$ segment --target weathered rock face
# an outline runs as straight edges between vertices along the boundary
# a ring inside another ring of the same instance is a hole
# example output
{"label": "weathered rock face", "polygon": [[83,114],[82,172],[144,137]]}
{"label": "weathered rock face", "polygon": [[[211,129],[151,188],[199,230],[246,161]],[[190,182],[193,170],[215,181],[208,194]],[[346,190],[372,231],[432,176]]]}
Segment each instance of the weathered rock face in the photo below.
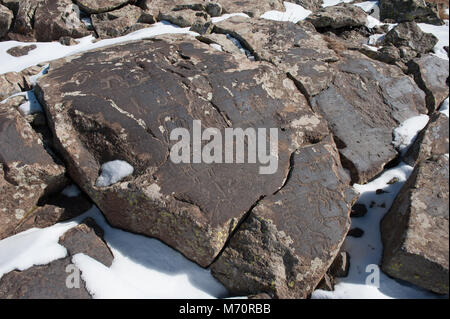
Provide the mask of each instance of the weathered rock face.
{"label": "weathered rock face", "polygon": [[259,60],[270,61],[296,81],[297,86],[311,102],[316,111],[321,113],[329,122],[344,160],[343,165],[351,171],[353,182],[364,183],[383,170],[384,165],[395,158],[397,154],[392,145],[392,130],[405,120],[420,113],[427,113],[424,94],[412,79],[404,74],[400,68],[371,60],[362,54],[348,50],[340,41],[317,33],[309,23],[296,24],[238,17],[234,17],[215,25],[215,32],[230,34],[237,39]]}
{"label": "weathered rock face", "polygon": [[307,17],[306,20],[310,22],[317,28],[328,28],[337,29],[347,27],[357,27],[366,25],[367,19],[367,15],[364,10],[356,6],[349,4],[344,3],[344,4],[323,8],[315,12]]}
{"label": "weathered rock face", "polygon": [[[302,146],[319,141],[329,133],[325,122],[311,111],[305,98],[298,91],[292,81],[270,64],[235,58],[189,37],[166,36],[145,41],[129,43],[61,60],[53,64],[48,75],[40,79],[37,90],[45,109],[56,140],[56,147],[64,158],[70,175],[98,205],[112,225],[160,239],[203,266],[209,265],[221,250],[230,233],[251,207],[263,196],[273,194],[281,187],[288,173],[291,153]],[[247,128],[279,128],[279,152],[278,169],[273,175],[259,175],[259,164],[174,164],[169,158],[169,148],[176,143],[169,140],[169,134],[175,128],[183,127],[192,132],[193,120],[202,120],[202,127],[214,127],[223,132],[226,127]],[[102,163],[118,159],[125,161],[135,168],[133,175],[126,180],[109,187],[95,187]]]}
{"label": "weathered rock face", "polygon": [[215,25],[215,32],[226,34],[230,34],[241,42],[257,59],[271,62],[279,68],[287,73],[299,83],[302,91],[308,98],[317,94],[328,87],[333,76],[333,71],[330,66],[330,62],[336,62],[339,58],[335,51],[329,48],[329,45],[321,35],[315,31],[313,26],[309,23],[297,24],[286,22],[282,22],[270,21],[262,19],[251,19],[240,17],[233,17]]}
{"label": "weathered rock face", "polygon": [[382,171],[385,164],[395,158],[397,154],[392,145],[392,131],[403,121],[420,113],[427,113],[424,94],[410,77],[404,75],[399,68],[368,59],[360,53],[348,51],[341,55],[341,60],[334,65],[337,71],[330,87],[312,99],[313,108],[322,113],[329,123],[336,140],[343,161],[343,165],[350,170],[353,182],[364,183]]}
{"label": "weathered rock face", "polygon": [[148,27],[148,25],[140,22],[141,17],[145,16],[144,12],[138,7],[132,5],[128,5],[124,7],[110,12],[95,14],[91,16],[93,26],[98,36],[102,38],[107,38],[120,36],[137,30],[143,28]]}
{"label": "weathered rock face", "polygon": [[315,11],[320,9],[322,6],[323,1],[321,0],[295,0],[291,2],[298,4],[307,9],[311,11]]}
{"label": "weathered rock face", "polygon": [[90,14],[94,14],[106,12],[114,10],[125,5],[131,1],[129,0],[75,0],[76,4],[84,11]]}
{"label": "weathered rock face", "polygon": [[404,157],[404,161],[413,167],[419,162],[432,158],[436,158],[449,153],[449,121],[447,116],[440,113],[432,115],[428,124],[419,134],[413,145],[409,148]]}
{"label": "weathered rock face", "polygon": [[0,75],[0,101],[1,101],[14,94],[20,92],[27,87],[27,80],[22,74],[14,72],[8,72]]}
{"label": "weathered rock face", "polygon": [[[285,11],[284,8],[283,1],[279,0],[261,0],[256,2],[252,0],[215,0],[211,1],[207,0],[198,0],[194,1],[190,0],[152,0],[150,1],[145,1],[144,8],[150,10],[156,17],[160,13],[167,13],[173,10],[192,9],[192,10],[208,12],[211,16],[216,16],[221,15],[218,13],[235,13],[242,12],[247,14],[252,17],[258,17],[264,13],[271,10]],[[220,6],[221,10],[217,7]]]}
{"label": "weathered rock face", "polygon": [[391,44],[399,48],[402,47],[407,47],[419,53],[427,53],[431,51],[437,43],[438,39],[434,35],[429,33],[425,33],[419,28],[415,22],[403,22],[394,27],[394,28],[385,35],[384,40],[384,44]]}
{"label": "weathered rock face", "polygon": [[349,214],[356,194],[348,185],[349,179],[341,168],[337,150],[330,138],[318,144],[303,148],[293,154],[291,174],[285,186],[278,192],[260,201],[234,235],[221,255],[211,268],[213,275],[223,283],[232,294],[240,295],[262,293],[267,293],[277,298],[305,298],[318,284],[338,253],[350,225]]}
{"label": "weathered rock face", "polygon": [[69,255],[72,256],[79,253],[83,253],[88,256],[102,263],[107,267],[111,267],[114,257],[103,239],[103,231],[92,218],[87,218],[79,225],[69,230],[60,237],[59,244],[63,246],[67,249]]}
{"label": "weathered rock face", "polygon": [[430,113],[434,112],[449,95],[449,65],[448,61],[437,57],[433,55],[427,55],[413,60],[408,63],[408,69],[409,73],[413,74],[416,82],[419,86],[426,94],[426,100],[428,109]]}
{"label": "weathered rock face", "polygon": [[25,1],[20,1],[18,11],[15,17],[13,29],[14,32],[23,35],[32,36],[33,32],[33,24],[35,12],[37,8],[43,0],[23,0]]}
{"label": "weathered rock face", "polygon": [[0,104],[0,219],[0,240],[14,233],[28,215],[35,209],[40,198],[47,194],[55,192],[64,185],[66,181],[64,176],[65,170],[61,165],[56,164],[54,160],[45,149],[42,142],[26,120],[22,117],[18,111],[7,104]]}
{"label": "weathered rock face", "polygon": [[381,20],[390,19],[400,22],[411,21],[422,22],[441,25],[439,24],[443,24],[439,17],[437,6],[435,4],[421,0],[380,0],[379,3]]}
{"label": "weathered rock face", "polygon": [[390,210],[383,219],[381,225],[382,237],[384,248],[382,267],[383,271],[392,276],[412,283],[437,293],[444,294],[449,294],[449,183],[449,164],[447,156],[441,156],[435,161],[423,161],[414,170],[411,176],[400,192]]}
{"label": "weathered rock face", "polygon": [[11,26],[14,17],[13,12],[6,7],[1,4],[0,5],[0,38],[3,38],[8,32]]}
{"label": "weathered rock face", "polygon": [[13,271],[0,278],[0,299],[90,299],[91,297],[89,293],[86,289],[84,281],[80,278],[80,287],[69,288],[66,284],[73,270],[67,267],[72,264],[72,258],[75,254],[82,253],[102,263],[107,267],[111,266],[114,257],[103,239],[103,232],[93,219],[87,218],[80,225],[69,230],[59,239],[59,244],[63,245],[68,251],[68,256],[62,259],[56,260],[45,266],[34,266],[23,271]]}
{"label": "weathered rock face", "polygon": [[71,0],[44,0],[36,9],[34,17],[34,30],[36,41],[50,41],[57,40],[64,36],[69,36],[75,38],[79,38],[88,35],[90,33],[80,19],[80,12],[77,5],[73,4]]}
{"label": "weathered rock face", "polygon": [[207,13],[201,11],[197,11],[189,9],[184,10],[170,11],[166,13],[160,13],[158,16],[158,20],[166,20],[181,27],[187,27],[192,26],[197,23],[205,23],[209,21],[209,17]]}

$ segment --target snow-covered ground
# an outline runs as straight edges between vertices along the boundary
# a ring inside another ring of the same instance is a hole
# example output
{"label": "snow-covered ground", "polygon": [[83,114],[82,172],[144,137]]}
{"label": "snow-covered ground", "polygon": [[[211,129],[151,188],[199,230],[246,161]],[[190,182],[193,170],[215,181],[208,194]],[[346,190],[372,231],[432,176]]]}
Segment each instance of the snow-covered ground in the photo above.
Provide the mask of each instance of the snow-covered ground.
{"label": "snow-covered ground", "polygon": [[[77,225],[85,218],[89,216],[95,219],[105,232],[105,239],[114,255],[113,265],[109,268],[87,256],[82,254],[75,255],[72,260],[81,270],[88,289],[95,298],[218,298],[227,296],[227,290],[211,276],[210,272],[189,261],[180,254],[159,241],[119,230],[110,226],[95,206],[84,214],[72,220],[42,229],[31,229],[0,241],[0,277],[15,269],[24,270],[35,265],[41,265],[66,256],[68,251],[58,243],[58,238],[67,230]],[[358,202],[366,205],[368,212],[363,218],[353,218],[352,227],[358,227],[364,230],[364,235],[360,238],[347,238],[343,248],[350,253],[351,261],[349,277],[339,279],[334,292],[316,290],[312,298],[436,298],[436,296],[419,288],[391,279],[380,271],[379,276],[379,286],[367,285],[366,280],[369,274],[366,270],[377,271],[372,265],[379,265],[381,261],[382,247],[379,225],[380,221],[391,205],[397,193],[412,171],[412,167],[402,163],[396,167],[385,171],[376,179],[365,185],[354,185],[355,189],[362,194]],[[64,46],[56,42],[46,43],[34,43],[37,47],[27,55],[15,58],[5,52],[14,46],[34,44],[12,41],[0,42],[0,74],[13,71],[20,71],[28,67],[70,55],[127,41],[136,40],[172,33],[185,33],[197,35],[186,28],[180,28],[166,22],[159,22],[148,28],[137,31],[122,37],[94,42],[94,37],[79,38],[79,44],[72,46]],[[416,135],[427,123],[428,117],[424,115],[404,122],[396,131],[396,145],[402,152],[413,142]],[[311,12],[302,7],[291,3],[286,3],[286,12],[269,11],[261,17],[272,20],[297,22],[306,18]],[[440,39],[435,49],[436,55],[448,59],[442,48],[448,44],[448,20],[445,26],[433,26],[425,24],[419,24],[423,31],[432,33]],[[26,114],[41,111],[35,103],[35,98],[32,92],[19,93],[27,97],[28,102],[20,108]],[[357,5],[369,12],[377,6],[376,1],[367,1]],[[68,196],[76,196],[80,190],[73,184],[62,192]],[[350,1],[324,0],[324,7]],[[448,98],[439,110],[448,116]],[[130,167],[122,165],[125,171],[121,178],[133,172]],[[228,18],[233,15],[225,15],[212,20],[216,22]],[[372,17],[368,22],[372,25],[379,25],[379,21]],[[378,189],[384,189],[383,194],[375,194]],[[47,68],[32,80],[45,73]],[[397,182],[391,183],[394,178]]]}

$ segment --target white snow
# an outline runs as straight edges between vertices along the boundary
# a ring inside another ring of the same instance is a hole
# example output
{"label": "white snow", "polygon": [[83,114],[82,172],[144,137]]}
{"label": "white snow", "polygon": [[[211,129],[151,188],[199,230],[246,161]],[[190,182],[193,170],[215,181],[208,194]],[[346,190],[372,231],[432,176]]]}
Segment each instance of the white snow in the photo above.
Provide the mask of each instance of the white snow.
{"label": "white snow", "polygon": [[303,20],[312,13],[311,11],[306,9],[299,5],[293,3],[287,2],[283,2],[286,10],[285,12],[278,11],[272,10],[274,11],[269,11],[263,14],[260,18],[269,20],[282,21],[287,21],[291,22],[296,23]]}
{"label": "white snow", "polygon": [[439,111],[441,113],[447,116],[448,118],[449,116],[449,98],[447,98],[441,105]]}
{"label": "white snow", "polygon": [[49,263],[54,260],[62,258],[67,255],[67,250],[62,246],[58,244],[58,240],[61,235],[69,229],[77,225],[77,221],[69,221],[71,222],[60,223],[44,229],[33,228],[0,241],[0,278],[5,274],[15,269],[24,270],[35,265],[44,265]]}
{"label": "white snow", "polygon": [[449,20],[444,20],[445,24],[441,26],[437,26],[429,24],[422,23],[418,23],[418,27],[419,26],[423,32],[431,33],[437,37],[439,41],[434,48],[435,55],[443,59],[448,60],[448,56],[446,51],[444,49],[445,46],[449,46]]}
{"label": "white snow", "polygon": [[375,27],[384,25],[385,24],[381,22],[377,19],[369,15],[368,14],[367,19],[366,26],[370,29],[374,28]]}
{"label": "white snow", "polygon": [[215,49],[219,51],[223,51],[222,46],[218,44],[214,43],[211,43],[210,46]]}
{"label": "white snow", "polygon": [[72,262],[80,269],[87,288],[94,298],[198,298],[213,298],[226,297],[228,292],[220,283],[213,278],[209,271],[188,260],[180,254],[157,240],[134,234],[110,227],[98,209],[94,205],[89,211],[69,222],[61,223],[42,229],[32,229],[0,241],[0,276],[15,269],[24,270],[35,265],[47,264],[54,260],[66,257],[67,253],[66,249],[58,243],[59,237],[70,228],[74,227],[87,217],[92,217],[104,231],[104,238],[115,257],[110,268],[83,254],[78,254],[72,257]]}
{"label": "white snow", "polygon": [[366,2],[356,3],[354,5],[359,7],[364,10],[364,11],[368,13],[372,11],[373,10],[379,10],[379,6],[378,1],[364,1]]}
{"label": "white snow", "polygon": [[19,106],[19,110],[25,115],[28,115],[43,112],[42,106],[41,106],[36,97],[33,91],[25,91],[27,92],[23,92],[16,95],[24,95],[28,101]]}
{"label": "white snow", "polygon": [[404,154],[408,149],[410,145],[414,142],[416,138],[418,133],[426,126],[429,120],[429,116],[423,114],[418,116],[410,118],[405,121],[398,127],[394,131],[394,139],[393,143],[395,147],[399,150],[401,154]]}
{"label": "white snow", "polygon": [[44,67],[43,67],[41,71],[37,74],[29,77],[29,80],[32,85],[35,86],[38,79],[44,75],[48,73],[49,68],[49,64],[48,64]]}
{"label": "white snow", "polygon": [[385,34],[374,34],[369,37],[368,44],[371,45],[376,45],[382,42],[384,38]]}
{"label": "white snow", "polygon": [[[342,278],[337,278],[337,283],[334,291],[315,290],[311,298],[319,299],[326,298],[341,299],[345,298],[352,299],[410,298],[437,298],[438,296],[412,285],[392,279],[379,270],[379,287],[365,283],[372,271],[369,267],[376,267],[381,264],[381,259],[383,250],[379,223],[389,209],[402,186],[413,170],[411,166],[401,163],[396,167],[385,171],[376,179],[365,185],[354,185],[355,189],[361,194],[358,203],[366,205],[368,212],[364,217],[352,218],[352,228],[358,227],[364,230],[364,235],[359,238],[347,237],[342,248],[350,254],[350,268],[348,277]],[[383,189],[386,193],[376,195],[377,189]],[[393,178],[397,178],[399,182],[388,184]]]}
{"label": "white snow", "polygon": [[111,161],[104,163],[101,167],[101,173],[96,182],[96,186],[101,187],[107,187],[118,182],[124,178],[133,174],[134,169],[131,165],[124,161],[120,160]]}
{"label": "white snow", "polygon": [[251,61],[255,61],[255,57],[251,54],[251,52],[242,46],[241,42],[237,39],[233,37],[229,34],[226,35],[227,39],[228,39],[233,42],[233,43],[241,52],[247,56],[247,58],[251,60]]}
{"label": "white snow", "polygon": [[337,5],[341,3],[350,3],[354,1],[355,0],[323,0],[323,2],[322,7],[326,7],[333,6]]}
{"label": "white snow", "polygon": [[74,184],[72,184],[63,189],[62,194],[67,197],[76,197],[80,195],[81,193],[80,189]]}

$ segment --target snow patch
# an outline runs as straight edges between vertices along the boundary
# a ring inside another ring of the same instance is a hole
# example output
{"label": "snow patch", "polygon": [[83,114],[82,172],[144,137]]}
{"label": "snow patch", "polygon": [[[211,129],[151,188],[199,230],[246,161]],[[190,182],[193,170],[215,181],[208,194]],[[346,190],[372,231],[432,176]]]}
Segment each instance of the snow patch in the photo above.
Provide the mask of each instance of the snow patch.
{"label": "snow patch", "polygon": [[287,2],[283,2],[286,10],[285,12],[278,11],[272,10],[274,11],[269,11],[263,14],[260,18],[269,20],[282,21],[287,21],[291,22],[296,23],[303,20],[312,13],[311,11],[306,9],[299,5],[293,3]]}
{"label": "snow patch", "polygon": [[38,101],[33,91],[25,91],[27,92],[23,92],[13,95],[14,96],[18,96],[20,95],[24,96],[27,100],[28,101],[24,103],[19,106],[19,110],[22,114],[27,115],[44,112],[42,107]]}
{"label": "snow patch", "polygon": [[429,120],[429,115],[420,115],[415,117],[410,118],[405,121],[398,127],[394,131],[394,139],[393,143],[396,148],[398,148],[402,155],[404,154],[415,140],[418,134],[427,124]]}
{"label": "snow patch", "polygon": [[104,163],[101,167],[101,173],[96,182],[96,186],[101,187],[107,187],[118,182],[128,176],[133,174],[134,169],[131,165],[124,161],[120,160],[115,160],[108,162]]}
{"label": "snow patch", "polygon": [[326,7],[333,6],[337,5],[341,3],[350,3],[354,1],[355,0],[323,0],[323,2],[322,7]]}

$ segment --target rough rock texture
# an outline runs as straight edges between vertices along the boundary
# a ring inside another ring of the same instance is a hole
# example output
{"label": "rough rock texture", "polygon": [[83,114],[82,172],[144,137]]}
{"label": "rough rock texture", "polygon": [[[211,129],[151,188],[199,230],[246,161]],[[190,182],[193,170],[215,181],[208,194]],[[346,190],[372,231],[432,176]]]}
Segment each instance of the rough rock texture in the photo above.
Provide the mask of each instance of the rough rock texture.
{"label": "rough rock texture", "polygon": [[277,298],[305,298],[317,285],[335,258],[350,226],[349,213],[356,195],[349,185],[349,178],[341,167],[337,150],[333,142],[329,138],[318,144],[304,148],[293,154],[291,174],[285,186],[278,192],[263,199],[252,211],[231,239],[226,248],[215,263],[211,266],[212,274],[227,287],[232,294],[243,295],[266,293]]}
{"label": "rough rock texture", "polygon": [[399,22],[411,21],[422,22],[440,25],[442,22],[439,17],[438,9],[436,4],[430,3],[423,0],[380,0],[379,3],[381,20],[390,19]]}
{"label": "rough rock texture", "polygon": [[8,32],[11,26],[14,17],[13,12],[6,7],[4,5],[0,4],[0,38],[3,38]]}
{"label": "rough rock texture", "polygon": [[192,9],[198,11],[204,11],[210,13],[211,16],[217,15],[218,11],[217,7],[212,4],[216,4],[220,5],[222,9],[222,13],[235,13],[242,12],[247,14],[252,17],[258,17],[264,13],[271,10],[285,11],[284,5],[282,0],[261,0],[257,1],[251,0],[215,0],[211,1],[207,0],[198,0],[194,1],[190,0],[152,0],[150,1],[146,1],[143,8],[150,10],[156,17],[160,13],[166,13],[173,10],[188,9]]}
{"label": "rough rock texture", "polygon": [[372,60],[357,52],[347,51],[341,41],[317,33],[309,23],[296,24],[238,17],[234,17],[216,24],[215,32],[230,34],[237,39],[259,60],[269,61],[292,77],[301,91],[311,102],[316,111],[321,112],[328,121],[344,160],[343,165],[351,171],[353,182],[364,183],[383,170],[384,165],[396,157],[397,153],[392,145],[392,130],[405,120],[420,113],[427,113],[424,94],[412,79],[404,74],[399,68]]}
{"label": "rough rock texture", "polygon": [[90,34],[85,25],[80,21],[80,12],[77,5],[73,4],[71,0],[44,0],[36,9],[34,17],[34,32],[36,40],[45,42],[57,40],[64,36],[69,36],[75,38],[79,38]]}
{"label": "rough rock texture", "polygon": [[[44,107],[57,142],[56,146],[68,165],[68,172],[100,208],[112,225],[160,239],[203,266],[209,265],[217,255],[237,224],[250,208],[263,196],[272,194],[282,186],[289,170],[291,153],[302,146],[319,141],[329,133],[325,122],[311,111],[305,98],[298,91],[292,81],[270,64],[242,59],[217,50],[190,37],[167,36],[139,42],[133,42],[60,60],[52,65],[49,74],[38,81],[38,96]],[[176,141],[168,141],[171,130],[181,126],[191,131],[194,119],[201,120],[203,128],[214,127],[222,131],[227,127],[250,128],[279,128],[279,155],[278,170],[272,175],[259,175],[259,164],[174,164],[169,158],[169,149]],[[106,188],[95,186],[102,163],[117,159],[124,160],[134,167],[134,173],[128,179]]]}
{"label": "rough rock texture", "polygon": [[419,53],[427,53],[431,51],[437,43],[438,39],[432,34],[428,33],[424,33],[418,26],[415,22],[404,22],[399,24],[386,34],[384,38],[384,44],[391,44],[397,47],[408,47],[415,51]]}
{"label": "rough rock texture", "polygon": [[356,6],[349,4],[344,3],[344,4],[323,8],[315,12],[307,17],[306,20],[312,23],[317,29],[324,28],[328,28],[337,29],[347,27],[355,27],[364,26],[367,21],[367,15],[364,10]]}
{"label": "rough rock texture", "polygon": [[27,80],[25,76],[20,73],[14,72],[9,72],[0,75],[0,102],[13,94],[18,93],[27,88]]}
{"label": "rough rock texture", "polygon": [[79,225],[69,230],[60,237],[59,244],[67,248],[68,254],[72,256],[79,253],[83,253],[110,268],[114,258],[111,252],[103,239],[103,231],[92,218],[87,218]]}
{"label": "rough rock texture", "polygon": [[181,27],[187,27],[192,26],[197,23],[205,23],[209,21],[209,17],[207,13],[193,10],[189,9],[184,10],[170,11],[166,13],[160,13],[158,16],[158,20],[166,20],[172,23]]}
{"label": "rough rock texture", "polygon": [[397,154],[392,144],[392,133],[394,128],[407,119],[422,113],[427,113],[424,94],[410,77],[404,75],[399,68],[369,59],[357,52],[348,51],[342,54],[341,60],[334,65],[337,71],[330,87],[312,99],[313,108],[322,113],[329,123],[339,149],[344,166],[350,170],[353,182],[362,183],[366,182],[381,172],[386,164],[395,158]]}
{"label": "rough rock texture", "polygon": [[140,22],[141,17],[145,17],[144,11],[138,7],[132,5],[128,5],[124,7],[107,13],[95,14],[91,16],[93,26],[98,36],[102,38],[118,37],[142,28],[148,27],[148,25]]}
{"label": "rough rock texture", "polygon": [[416,82],[419,86],[426,94],[426,100],[428,109],[430,113],[434,112],[449,95],[449,64],[448,60],[441,59],[433,55],[427,55],[413,60],[408,63],[408,69],[409,73],[413,74]]}
{"label": "rough rock texture", "polygon": [[19,8],[14,20],[13,32],[24,35],[32,36],[33,32],[33,24],[35,12],[37,8],[43,0],[24,0],[19,2]]}
{"label": "rough rock texture", "polygon": [[384,247],[382,266],[383,271],[392,276],[412,283],[440,294],[449,294],[449,288],[449,165],[448,156],[441,156],[435,161],[425,161],[418,164],[400,192],[390,210],[383,219],[381,225],[382,238]]}
{"label": "rough rock texture", "polygon": [[18,46],[8,49],[7,52],[10,55],[16,57],[18,57],[26,55],[31,51],[37,48],[37,46],[35,45],[29,45],[25,46]]}
{"label": "rough rock texture", "polygon": [[64,174],[66,170],[60,165],[56,164],[54,160],[45,149],[42,142],[26,120],[18,111],[7,104],[0,104],[0,239],[10,236],[31,212],[37,208],[38,201],[45,195],[58,191],[66,181]]}
{"label": "rough rock texture", "polygon": [[67,278],[70,272],[66,272],[67,267],[71,264],[71,256],[66,258],[57,260],[43,266],[35,266],[23,271],[13,271],[0,278],[0,299],[90,299],[91,297],[86,289],[84,281],[80,278],[80,288],[67,288],[66,283]]}
{"label": "rough rock texture", "polygon": [[437,113],[432,115],[428,124],[419,134],[413,145],[408,150],[404,156],[404,161],[413,167],[417,163],[430,158],[436,158],[442,155],[449,153],[449,121],[447,116],[441,113]]}
{"label": "rough rock texture", "polygon": [[314,11],[318,10],[323,7],[322,6],[323,1],[321,0],[295,0],[291,2],[298,4],[307,9],[314,12]]}
{"label": "rough rock texture", "polygon": [[74,2],[84,11],[90,14],[93,14],[102,13],[114,10],[125,5],[131,1],[129,0],[75,0]]}
{"label": "rough rock texture", "polygon": [[269,61],[282,70],[286,72],[300,84],[300,88],[305,96],[310,97],[317,94],[328,87],[333,76],[333,72],[330,66],[330,62],[335,62],[339,59],[335,51],[329,48],[329,45],[321,35],[315,31],[313,26],[309,23],[295,24],[288,22],[282,22],[270,21],[262,19],[251,19],[240,17],[233,17],[215,25],[215,32],[225,34],[229,34],[236,38],[259,60]]}

